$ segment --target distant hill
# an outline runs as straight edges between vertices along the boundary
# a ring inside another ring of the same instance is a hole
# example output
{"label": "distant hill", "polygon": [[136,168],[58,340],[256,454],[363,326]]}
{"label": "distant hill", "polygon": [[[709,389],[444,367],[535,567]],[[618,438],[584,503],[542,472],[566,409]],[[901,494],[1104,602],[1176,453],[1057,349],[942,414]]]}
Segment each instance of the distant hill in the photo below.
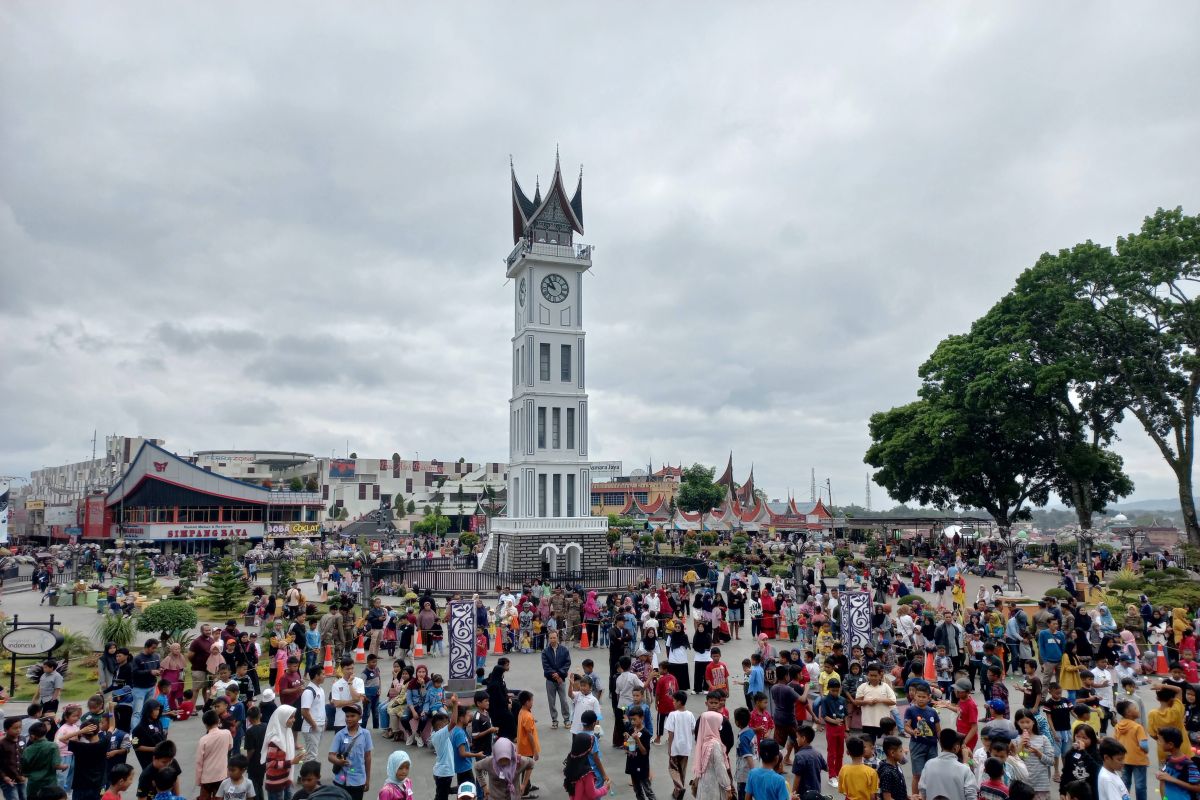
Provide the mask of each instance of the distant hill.
{"label": "distant hill", "polygon": [[[1110,506],[1110,509],[1125,511],[1161,511],[1169,513],[1178,513],[1180,509],[1180,502],[1178,498],[1156,499],[1117,503]],[[1200,500],[1195,501],[1200,505]]]}

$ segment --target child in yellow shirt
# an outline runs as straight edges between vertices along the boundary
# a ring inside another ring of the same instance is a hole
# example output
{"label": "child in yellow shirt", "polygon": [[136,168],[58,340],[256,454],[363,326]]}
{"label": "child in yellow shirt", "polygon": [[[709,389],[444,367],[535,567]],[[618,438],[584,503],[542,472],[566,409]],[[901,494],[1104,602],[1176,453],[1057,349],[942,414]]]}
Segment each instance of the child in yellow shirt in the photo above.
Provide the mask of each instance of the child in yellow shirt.
{"label": "child in yellow shirt", "polygon": [[1166,758],[1161,745],[1157,739],[1158,731],[1165,727],[1173,727],[1181,731],[1185,730],[1184,717],[1184,708],[1181,701],[1182,689],[1167,684],[1162,684],[1156,690],[1155,694],[1160,706],[1150,711],[1147,716],[1147,731],[1150,737],[1155,738],[1159,765],[1165,763]]}
{"label": "child in yellow shirt", "polygon": [[850,764],[842,767],[837,777],[837,787],[844,795],[847,800],[872,800],[879,792],[879,778],[876,770],[864,764],[865,743],[860,737],[852,737],[846,740],[846,751],[851,760]]}

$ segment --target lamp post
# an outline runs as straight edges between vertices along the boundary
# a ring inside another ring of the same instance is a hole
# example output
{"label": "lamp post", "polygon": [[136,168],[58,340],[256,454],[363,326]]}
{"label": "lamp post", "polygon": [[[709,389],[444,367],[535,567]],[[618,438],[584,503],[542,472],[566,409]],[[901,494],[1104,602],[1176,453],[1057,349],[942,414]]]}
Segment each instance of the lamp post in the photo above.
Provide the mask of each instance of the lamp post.
{"label": "lamp post", "polygon": [[1006,560],[1006,568],[1004,588],[1006,592],[1016,592],[1018,589],[1015,572],[1015,552],[1016,542],[1012,539],[1010,527],[1006,525],[1000,527],[999,531],[1001,540],[1001,546],[1005,552]]}

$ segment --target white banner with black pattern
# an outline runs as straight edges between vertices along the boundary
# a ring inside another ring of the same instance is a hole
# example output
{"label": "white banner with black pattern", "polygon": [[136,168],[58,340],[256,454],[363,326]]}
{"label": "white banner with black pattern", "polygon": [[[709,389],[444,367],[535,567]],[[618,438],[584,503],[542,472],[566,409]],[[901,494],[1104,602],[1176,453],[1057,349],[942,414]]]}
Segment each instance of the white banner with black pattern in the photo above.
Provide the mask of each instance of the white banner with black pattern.
{"label": "white banner with black pattern", "polygon": [[448,676],[450,681],[460,680],[473,682],[475,678],[475,657],[476,617],[473,601],[453,601],[448,604],[448,655],[449,659]]}
{"label": "white banner with black pattern", "polygon": [[841,639],[848,656],[854,647],[868,647],[871,642],[872,597],[870,592],[862,591],[847,591],[839,594],[839,604]]}

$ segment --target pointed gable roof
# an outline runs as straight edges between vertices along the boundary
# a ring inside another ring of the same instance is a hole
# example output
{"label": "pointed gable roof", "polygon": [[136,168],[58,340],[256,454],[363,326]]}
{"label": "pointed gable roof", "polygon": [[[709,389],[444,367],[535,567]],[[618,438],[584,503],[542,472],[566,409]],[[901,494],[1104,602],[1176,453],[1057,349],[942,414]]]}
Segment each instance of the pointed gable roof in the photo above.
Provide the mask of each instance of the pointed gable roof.
{"label": "pointed gable roof", "polygon": [[737,490],[738,499],[742,504],[747,505],[755,501],[754,471],[752,466],[749,476],[745,484]]}
{"label": "pointed gable roof", "polygon": [[727,486],[731,491],[734,483],[733,478],[733,471],[732,452],[730,452],[729,458],[726,469],[722,474],[715,482],[718,485]]}
{"label": "pointed gable roof", "polygon": [[522,238],[534,222],[545,210],[553,205],[561,211],[574,231],[580,234],[584,234],[582,202],[582,167],[574,196],[569,198],[565,190],[558,153],[556,152],[555,168],[551,183],[543,199],[540,193],[540,180],[534,197],[531,201],[521,189],[515,175],[515,171],[510,158],[510,169],[513,199],[513,227],[514,245]]}

